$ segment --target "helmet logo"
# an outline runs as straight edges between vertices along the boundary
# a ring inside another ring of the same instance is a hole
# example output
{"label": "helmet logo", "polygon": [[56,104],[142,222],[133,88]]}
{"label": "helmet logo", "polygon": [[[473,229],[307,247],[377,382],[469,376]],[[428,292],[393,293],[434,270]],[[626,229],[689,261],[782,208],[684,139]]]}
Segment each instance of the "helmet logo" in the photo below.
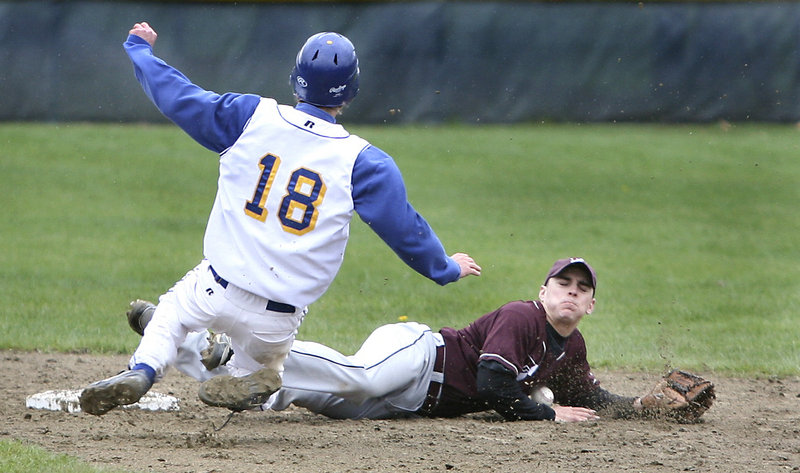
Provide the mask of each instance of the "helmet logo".
{"label": "helmet logo", "polygon": [[296,80],[299,85],[304,88],[308,86],[308,85],[306,81],[303,77],[299,76],[298,75]]}
{"label": "helmet logo", "polygon": [[337,87],[332,87],[329,89],[329,93],[336,95],[341,95],[344,90],[345,90],[347,86],[348,85],[344,84]]}

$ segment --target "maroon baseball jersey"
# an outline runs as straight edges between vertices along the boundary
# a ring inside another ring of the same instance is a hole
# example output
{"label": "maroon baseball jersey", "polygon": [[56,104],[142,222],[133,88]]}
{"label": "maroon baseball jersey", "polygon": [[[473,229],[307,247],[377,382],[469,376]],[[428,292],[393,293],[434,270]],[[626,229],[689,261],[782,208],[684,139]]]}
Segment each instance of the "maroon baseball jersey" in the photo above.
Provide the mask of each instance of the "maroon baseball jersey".
{"label": "maroon baseball jersey", "polygon": [[529,394],[535,385],[545,384],[553,391],[556,403],[564,405],[585,406],[599,385],[591,371],[587,359],[584,339],[577,329],[567,337],[561,337],[547,324],[545,310],[539,301],[514,301],[506,304],[496,310],[481,317],[463,329],[444,328],[440,330],[445,342],[445,361],[444,384],[440,402],[431,414],[438,416],[450,416],[486,410],[487,406],[477,393],[476,383],[479,360],[492,360],[500,363],[516,374],[516,378],[525,393]]}

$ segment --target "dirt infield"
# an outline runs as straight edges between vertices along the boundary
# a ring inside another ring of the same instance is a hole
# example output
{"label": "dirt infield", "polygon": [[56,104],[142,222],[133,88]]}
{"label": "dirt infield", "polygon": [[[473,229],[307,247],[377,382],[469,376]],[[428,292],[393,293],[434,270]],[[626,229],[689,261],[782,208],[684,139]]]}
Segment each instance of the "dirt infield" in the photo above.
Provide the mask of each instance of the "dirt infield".
{"label": "dirt infield", "polygon": [[[800,471],[800,378],[754,380],[722,378],[703,372],[717,384],[717,402],[700,423],[684,425],[666,421],[608,420],[577,424],[542,422],[503,422],[498,415],[487,413],[454,419],[422,419],[379,421],[337,421],[314,415],[300,409],[279,412],[249,412],[237,414],[220,432],[213,429],[225,422],[227,411],[205,407],[196,398],[196,381],[173,371],[154,390],[180,398],[180,412],[154,412],[116,409],[102,417],[25,408],[26,396],[42,391],[81,388],[91,382],[115,373],[124,367],[128,357],[49,354],[1,351],[0,440],[14,439],[40,446],[51,452],[68,454],[97,465],[139,472],[221,473],[286,472],[411,472],[434,471],[475,472],[683,472],[775,472]],[[600,372],[595,373],[605,387],[619,394],[641,394],[655,381],[655,374]]]}

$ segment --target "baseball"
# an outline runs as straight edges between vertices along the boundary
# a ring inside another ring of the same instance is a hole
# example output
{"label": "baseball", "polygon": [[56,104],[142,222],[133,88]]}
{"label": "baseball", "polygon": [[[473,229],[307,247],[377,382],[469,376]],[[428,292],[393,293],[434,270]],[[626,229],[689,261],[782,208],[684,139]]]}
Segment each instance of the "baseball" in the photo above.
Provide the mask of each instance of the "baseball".
{"label": "baseball", "polygon": [[545,386],[541,386],[536,388],[530,395],[531,399],[540,404],[552,406],[554,400],[554,396],[553,392],[549,388]]}

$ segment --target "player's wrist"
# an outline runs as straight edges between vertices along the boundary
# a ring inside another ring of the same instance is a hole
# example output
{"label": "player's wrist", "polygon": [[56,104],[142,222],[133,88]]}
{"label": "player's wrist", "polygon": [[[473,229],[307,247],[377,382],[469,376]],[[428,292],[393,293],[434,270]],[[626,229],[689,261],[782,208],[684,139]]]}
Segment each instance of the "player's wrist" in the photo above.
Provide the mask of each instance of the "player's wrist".
{"label": "player's wrist", "polygon": [[639,411],[643,410],[644,408],[641,397],[636,397],[633,401],[633,406],[634,410]]}

